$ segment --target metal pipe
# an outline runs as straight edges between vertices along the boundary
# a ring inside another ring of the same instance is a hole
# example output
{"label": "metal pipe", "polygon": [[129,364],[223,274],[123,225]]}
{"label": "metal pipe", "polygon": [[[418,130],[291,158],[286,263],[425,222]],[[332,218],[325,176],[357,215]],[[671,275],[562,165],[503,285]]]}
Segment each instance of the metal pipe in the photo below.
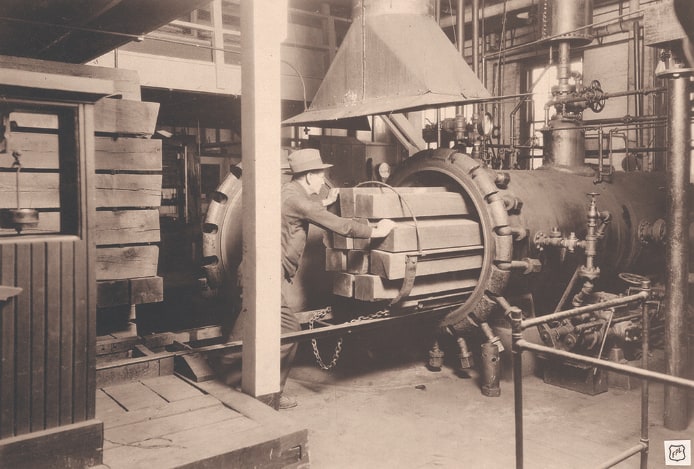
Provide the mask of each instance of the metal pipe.
{"label": "metal pipe", "polygon": [[615,466],[619,463],[625,460],[638,453],[641,453],[643,459],[643,454],[647,454],[648,446],[643,444],[644,443],[639,443],[614,457],[597,467],[600,469],[604,469],[611,468]]}
{"label": "metal pipe", "polygon": [[[641,453],[640,469],[648,469],[649,425],[649,380],[641,380],[641,434],[640,443],[646,446],[646,450]],[[645,301],[641,306],[642,320],[642,369],[648,370],[649,345],[650,335],[650,322],[648,312],[648,306]]]}
{"label": "metal pipe", "polygon": [[578,362],[601,367],[616,372],[643,379],[653,380],[662,383],[671,384],[694,390],[694,380],[687,379],[669,375],[664,373],[660,373],[602,359],[595,358],[533,343],[523,339],[517,340],[517,346],[523,350],[527,350],[577,361]]}
{"label": "metal pipe", "polygon": [[621,297],[611,299],[597,303],[570,309],[556,313],[533,318],[523,321],[522,325],[522,329],[526,329],[535,326],[548,322],[563,319],[581,314],[592,312],[616,306],[624,305],[632,302],[646,300],[648,297],[648,293],[643,291],[638,293]]}
{"label": "metal pipe", "polygon": [[473,28],[472,31],[472,58],[473,62],[472,67],[478,78],[480,77],[479,68],[479,46],[480,42],[479,33],[479,0],[473,0],[472,7],[472,20],[471,20]]}
{"label": "metal pipe", "polygon": [[513,368],[514,390],[515,437],[515,447],[516,469],[522,469],[524,456],[523,451],[523,407],[522,384],[522,349],[519,344],[522,340],[522,311],[518,308],[512,306],[503,300],[506,304],[505,311],[509,313],[512,327],[512,346]]}
{"label": "metal pipe", "polygon": [[[457,46],[461,56],[464,60],[465,56],[464,51],[464,45],[465,41],[464,34],[464,0],[457,0],[456,15],[456,28]],[[463,106],[456,106],[456,115],[463,115]]]}
{"label": "metal pipe", "polygon": [[[647,94],[666,91],[666,88],[658,87],[650,88],[609,93],[603,93],[602,98],[607,99],[616,97],[620,97],[638,94]],[[567,97],[557,96],[548,102],[545,106],[545,108],[553,106],[557,104],[564,104],[582,102],[587,100],[585,96]]]}
{"label": "metal pipe", "polygon": [[[666,246],[666,284],[668,288],[665,305],[666,310],[665,347],[666,371],[671,375],[682,376],[687,370],[686,341],[686,322],[689,262],[689,251],[688,220],[689,206],[687,192],[690,170],[689,143],[690,135],[689,108],[690,104],[688,92],[689,76],[685,74],[671,74],[668,80],[668,94],[669,98],[668,115],[670,125],[668,129],[667,176],[666,228],[668,235]],[[687,393],[684,389],[665,386],[664,426],[672,430],[683,430],[688,426]]]}

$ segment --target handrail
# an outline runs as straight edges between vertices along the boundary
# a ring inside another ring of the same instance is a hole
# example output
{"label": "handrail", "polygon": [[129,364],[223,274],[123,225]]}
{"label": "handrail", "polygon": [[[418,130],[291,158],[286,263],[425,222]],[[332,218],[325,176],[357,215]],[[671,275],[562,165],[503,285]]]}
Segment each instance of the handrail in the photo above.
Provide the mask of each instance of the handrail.
{"label": "handrail", "polygon": [[[522,385],[522,350],[539,352],[551,356],[561,357],[641,378],[641,434],[639,443],[624,451],[599,466],[609,468],[637,454],[641,454],[640,469],[647,469],[649,444],[648,437],[648,386],[650,380],[694,389],[694,381],[648,370],[649,338],[649,319],[646,301],[650,295],[650,284],[645,282],[638,293],[605,301],[591,305],[575,308],[557,313],[523,321],[523,313],[519,308],[511,306],[504,298],[497,298],[497,302],[510,318],[512,326],[512,346],[514,393],[516,469],[523,469],[523,408]],[[640,302],[642,322],[642,364],[641,368],[586,356],[529,342],[521,337],[524,329],[551,321],[605,308],[629,304],[629,303]]]}

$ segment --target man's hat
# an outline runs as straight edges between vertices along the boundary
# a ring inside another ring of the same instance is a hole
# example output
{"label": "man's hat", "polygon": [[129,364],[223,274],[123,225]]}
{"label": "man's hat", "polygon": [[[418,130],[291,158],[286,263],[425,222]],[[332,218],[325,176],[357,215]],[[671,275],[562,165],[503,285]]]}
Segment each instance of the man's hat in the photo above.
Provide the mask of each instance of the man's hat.
{"label": "man's hat", "polygon": [[324,164],[321,158],[320,153],[317,149],[301,149],[292,153],[288,156],[289,170],[285,172],[292,174],[297,174],[317,170],[324,169],[334,166],[331,164]]}

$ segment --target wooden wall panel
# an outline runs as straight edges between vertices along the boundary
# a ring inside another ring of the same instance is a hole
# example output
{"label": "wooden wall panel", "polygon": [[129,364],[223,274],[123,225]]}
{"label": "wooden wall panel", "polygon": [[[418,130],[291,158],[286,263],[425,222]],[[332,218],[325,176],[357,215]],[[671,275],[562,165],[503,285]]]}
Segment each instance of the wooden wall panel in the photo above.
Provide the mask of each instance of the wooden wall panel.
{"label": "wooden wall panel", "polygon": [[74,260],[73,267],[74,289],[74,318],[73,331],[74,335],[73,346],[73,367],[72,422],[80,422],[87,419],[86,411],[88,399],[87,390],[87,367],[89,351],[87,349],[88,334],[89,330],[87,305],[88,283],[87,277],[89,269],[87,258],[87,246],[85,242],[74,244]]}
{"label": "wooden wall panel", "polygon": [[[14,410],[15,390],[14,386],[15,364],[15,299],[3,304],[0,319],[0,438],[6,438],[14,435],[14,425],[15,421]],[[16,260],[14,245],[0,245],[0,284],[10,286],[17,286],[14,271]]]}
{"label": "wooden wall panel", "polygon": [[159,214],[158,210],[125,210],[121,211],[100,211],[96,213],[96,225],[94,233],[94,240],[97,245],[103,245],[126,244],[136,242],[141,243],[156,242],[160,242],[160,237]]}
{"label": "wooden wall panel", "polygon": [[[20,206],[26,208],[58,208],[60,199],[59,194],[59,177],[58,173],[38,173],[20,172],[19,185],[20,183]],[[0,172],[0,208],[16,208],[16,176],[15,172]]]}
{"label": "wooden wall panel", "polygon": [[159,109],[159,103],[104,98],[98,101],[95,105],[94,113],[95,117],[95,131],[99,133],[107,133],[121,135],[133,135],[149,137],[154,133]]}
{"label": "wooden wall panel", "polygon": [[[97,207],[157,207],[161,204],[161,175],[123,174],[95,174],[96,203]],[[2,187],[0,184],[0,191]]]}
{"label": "wooden wall panel", "polygon": [[7,135],[7,152],[0,154],[0,167],[5,168],[10,168],[15,161],[12,154],[15,150],[21,153],[20,161],[23,168],[59,169],[58,134],[51,134],[20,132],[9,132]]}
{"label": "wooden wall panel", "polygon": [[129,246],[121,248],[103,248],[97,250],[96,269],[96,276],[97,280],[108,280],[155,276],[157,272],[159,250],[158,246],[151,246]]}
{"label": "wooden wall panel", "polygon": [[46,389],[53,391],[45,394],[46,428],[58,427],[60,418],[59,411],[59,401],[60,393],[55,391],[60,389],[60,355],[61,333],[61,311],[60,307],[61,295],[61,283],[55,280],[61,278],[61,243],[51,242],[46,245],[46,278],[52,280],[47,283],[46,290],[46,299],[47,303],[46,318],[47,339],[46,344]]}
{"label": "wooden wall panel", "polygon": [[65,425],[73,422],[73,365],[74,315],[75,308],[74,291],[74,242],[61,242],[61,279],[62,283],[60,309],[61,307],[60,324],[61,328],[60,347],[60,425]]}
{"label": "wooden wall panel", "polygon": [[34,243],[31,248],[31,309],[32,313],[31,322],[31,431],[37,431],[45,428],[45,388],[46,382],[45,378],[46,368],[46,312],[47,308],[46,297],[46,247],[44,243]]}
{"label": "wooden wall panel", "polygon": [[[39,234],[60,233],[60,212],[39,212],[39,221],[37,226],[32,228],[24,228],[21,234]],[[7,235],[15,236],[17,232],[13,229],[0,229],[0,236]]]}
{"label": "wooden wall panel", "polygon": [[95,170],[126,170],[149,171],[162,171],[162,141],[149,139],[120,137],[116,138],[108,137],[97,137],[95,140]]}
{"label": "wooden wall panel", "polygon": [[16,244],[17,261],[16,268],[16,284],[25,289],[16,299],[15,338],[15,387],[16,391],[15,402],[15,434],[24,434],[30,432],[31,382],[31,300],[32,295],[31,274],[31,245],[27,243]]}

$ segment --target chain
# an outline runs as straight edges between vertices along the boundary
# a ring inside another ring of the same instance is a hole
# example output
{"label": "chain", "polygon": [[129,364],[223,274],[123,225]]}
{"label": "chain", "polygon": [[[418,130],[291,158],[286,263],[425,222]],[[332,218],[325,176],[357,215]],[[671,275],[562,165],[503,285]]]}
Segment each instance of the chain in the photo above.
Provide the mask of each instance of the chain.
{"label": "chain", "polygon": [[[319,350],[318,351],[317,339],[313,338],[311,341],[314,356],[319,367],[324,370],[329,370],[336,366],[342,351],[343,339],[341,336],[337,342],[331,361],[326,365],[322,359]],[[362,315],[349,321],[349,323],[355,323],[361,321],[386,317],[390,314],[388,310],[381,310],[368,315]],[[324,318],[330,310],[330,307],[322,310],[316,311],[309,321],[309,330],[314,330],[314,321]]]}

